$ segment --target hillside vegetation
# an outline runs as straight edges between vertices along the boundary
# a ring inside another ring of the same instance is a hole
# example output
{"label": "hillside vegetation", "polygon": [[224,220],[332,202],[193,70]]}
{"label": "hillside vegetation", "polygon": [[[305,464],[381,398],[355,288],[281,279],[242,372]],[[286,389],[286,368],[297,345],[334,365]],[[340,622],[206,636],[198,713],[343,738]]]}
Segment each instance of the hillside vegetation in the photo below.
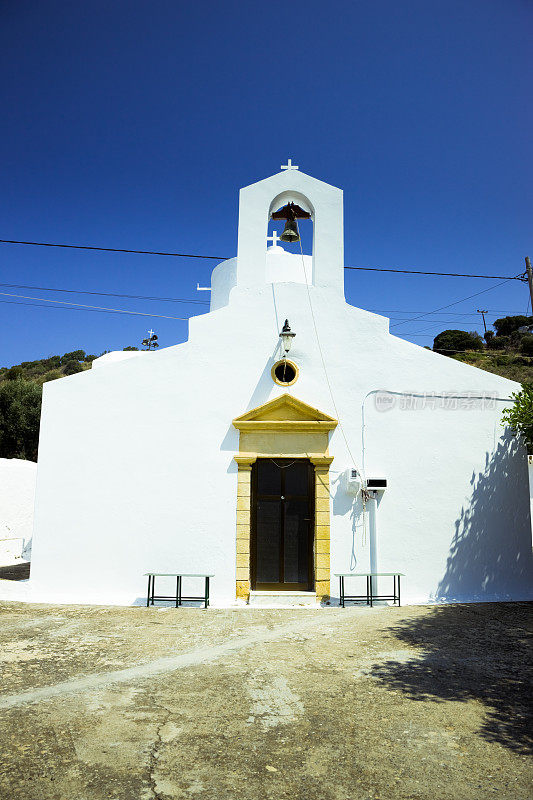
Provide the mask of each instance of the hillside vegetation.
{"label": "hillside vegetation", "polygon": [[[82,349],[66,353],[62,356],[56,355],[34,361],[22,362],[21,364],[0,368],[0,458],[18,458],[37,461],[42,392],[42,387],[45,382],[58,379],[90,369],[97,355],[87,355]],[[134,347],[127,347],[123,350],[138,350]]]}
{"label": "hillside vegetation", "polygon": [[455,359],[487,371],[520,383],[533,383],[533,358],[507,352],[495,353],[488,351],[465,351],[451,356]]}
{"label": "hillside vegetation", "polygon": [[524,384],[533,382],[533,317],[519,315],[506,317],[496,320],[493,325],[495,331],[488,330],[482,338],[477,332],[468,332],[461,330],[446,330],[437,335],[434,340],[433,350],[447,356],[464,362],[484,370]]}
{"label": "hillside vegetation", "polygon": [[[61,356],[55,355],[39,360],[23,362],[12,367],[0,367],[0,382],[16,379],[29,380],[41,385],[45,382],[81,372],[91,368],[93,361],[99,356],[86,353],[82,350],[74,350]],[[134,347],[125,347],[124,350],[138,350]]]}

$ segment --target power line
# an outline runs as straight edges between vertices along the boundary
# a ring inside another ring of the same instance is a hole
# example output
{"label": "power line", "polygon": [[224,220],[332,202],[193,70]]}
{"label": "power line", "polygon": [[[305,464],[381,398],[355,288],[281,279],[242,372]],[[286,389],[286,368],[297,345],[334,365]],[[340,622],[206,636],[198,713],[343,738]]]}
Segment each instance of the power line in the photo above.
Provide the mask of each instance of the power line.
{"label": "power line", "polygon": [[408,333],[404,334],[407,336],[416,335],[420,335],[428,331],[434,330],[436,328],[440,328],[442,331],[442,323],[439,324],[433,323],[421,329],[417,329],[413,332]]}
{"label": "power line", "polygon": [[[28,303],[16,301],[1,300],[0,303],[16,304],[20,305],[62,309],[65,310],[86,310],[101,311],[107,313],[124,313],[147,316],[172,319],[183,320],[189,318],[180,318],[172,316],[167,316],[155,314],[151,314],[147,312],[136,312],[117,309],[111,309],[100,307],[87,306],[82,304],[73,303],[66,307],[65,301],[55,300],[50,300],[42,298],[34,298],[40,300],[44,300],[44,302],[38,303]],[[434,320],[432,324],[427,328],[422,329],[425,330],[445,324],[454,320]],[[391,320],[400,321],[405,321],[400,318],[390,317]],[[8,296],[23,297],[19,295],[14,295],[6,293],[0,293]],[[47,303],[61,303],[64,305],[54,305],[48,306]],[[409,336],[419,335],[410,332]],[[122,295],[109,295],[112,296],[124,296]],[[0,284],[1,287],[7,284]],[[465,315],[454,315],[457,316],[467,316]]]}
{"label": "power line", "polygon": [[[82,290],[73,290],[45,287],[38,287],[26,285],[0,283],[4,287],[38,289],[46,291],[53,291],[80,294],[117,297],[163,301],[182,302],[191,302],[196,304],[209,305],[206,301],[191,301],[179,298],[165,298],[152,296],[130,295],[115,293],[86,291]],[[189,318],[182,318],[173,316],[153,314],[146,312],[136,312],[120,309],[113,309],[91,306],[79,303],[69,303],[65,301],[29,297],[0,291],[0,295],[41,301],[40,306],[44,303],[59,303],[72,306],[113,313],[122,313],[188,321]],[[392,327],[419,319],[437,312],[442,309],[438,309],[433,311],[423,312],[416,317],[406,319],[391,317],[394,322]],[[454,315],[451,311],[449,316],[476,319],[476,315],[466,313]],[[440,324],[446,324],[453,320],[435,320],[430,328]],[[373,313],[411,313],[398,311],[380,311],[373,309]],[[463,301],[460,300],[441,308],[446,308]],[[17,303],[21,305],[39,305],[32,303]],[[501,311],[493,313],[510,313]],[[476,294],[489,291],[488,289]]]}
{"label": "power line", "polygon": [[[364,310],[374,313],[385,314],[417,314],[426,313],[421,310],[397,310],[399,309],[391,310],[365,309]],[[448,312],[444,312],[445,316],[455,317],[476,316],[475,314],[468,312],[460,313]]]}
{"label": "power line", "polygon": [[177,257],[205,259],[222,261],[227,259],[225,257],[167,252],[136,250],[132,249],[110,248],[95,246],[90,246],[41,242],[10,240],[6,240],[0,239],[0,243],[7,243],[12,244],[62,248],[121,253],[140,254]]}
{"label": "power line", "polygon": [[[54,287],[47,287],[22,284],[0,283],[0,287],[31,289],[31,290],[46,291],[75,294],[81,294],[97,296],[104,296],[165,302],[172,302],[187,303],[201,305],[210,305],[209,301],[182,298],[155,296],[135,295],[112,292],[101,292],[86,290],[76,290]],[[370,308],[366,310],[372,313],[389,314],[413,314],[426,313],[419,310],[380,309]],[[477,318],[476,314],[467,312],[461,313],[450,312],[445,316],[450,316],[463,317],[468,316],[473,318]],[[522,311],[511,311],[488,309],[488,313],[499,313],[508,315],[515,314],[522,314]]]}
{"label": "power line", "polygon": [[[72,307],[53,305],[46,305],[46,303],[28,303],[21,301],[11,300],[0,300],[0,303],[5,304],[11,304],[35,307],[41,307],[50,310],[57,310],[78,311],[83,312],[87,311],[93,313],[123,313],[123,312],[110,309],[103,309],[87,307]],[[153,314],[141,314],[141,312],[124,312],[134,315],[139,315],[151,317],[161,317],[161,315]],[[180,319],[182,318],[166,317],[162,318],[175,319]]]}
{"label": "power line", "polygon": [[351,270],[359,270],[407,274],[454,277],[493,279],[518,280],[523,281],[522,276],[504,276],[480,274],[473,274],[455,273],[428,271],[416,270],[411,270],[396,268],[381,268],[365,266],[344,266],[344,269]]}
{"label": "power line", "polygon": [[[478,318],[471,315],[459,315],[464,319],[435,319],[433,324],[450,324],[455,322],[459,323],[464,322],[464,324],[469,324],[472,322],[478,321]],[[392,316],[388,318],[393,322],[406,321],[410,321],[412,318],[392,317]],[[463,318],[468,317],[468,320]]]}
{"label": "power line", "polygon": [[[0,283],[0,286],[6,287],[39,289],[47,291],[53,291],[105,296],[163,301],[186,302],[192,302],[197,304],[210,305],[204,301],[191,301],[183,299],[135,295],[129,295],[114,293],[96,292],[77,290],[54,289],[47,287],[37,287],[24,285]],[[111,309],[90,306],[78,303],[69,304],[64,301],[41,298],[27,298],[45,301],[39,306],[43,307],[45,303],[61,303],[65,305],[80,306],[80,311],[83,307],[93,310],[99,310],[114,313],[125,313],[181,320],[188,319],[142,312],[135,312],[119,309]],[[477,319],[476,315],[467,313],[459,314],[451,313],[445,316],[459,317],[471,321]],[[374,313],[418,313],[406,311],[391,311],[368,309]],[[455,320],[443,319],[434,321],[430,327],[435,327],[441,324],[453,322]],[[412,318],[406,319],[391,316],[390,320],[397,322],[410,322]],[[39,305],[35,303],[16,303],[12,301],[1,301],[5,303],[10,302],[21,305]],[[420,313],[423,317],[437,312],[429,311]],[[9,293],[0,293],[6,296],[26,297]],[[513,312],[498,311],[493,313],[500,313],[509,314]],[[54,306],[61,309],[61,306]]]}
{"label": "power line", "polygon": [[[81,309],[88,309],[100,311],[105,311],[130,315],[136,315],[169,319],[184,321],[188,321],[189,318],[183,318],[142,312],[138,312],[120,309],[116,309],[104,307],[99,307],[77,303],[72,303],[65,301],[49,300],[45,298],[33,297],[3,292],[0,292],[1,296],[13,297],[25,300],[29,300],[40,301],[46,303],[55,303],[59,302],[65,306],[71,306],[78,307]],[[58,308],[62,306],[54,306]]]}
{"label": "power line", "polygon": [[[226,257],[197,254],[190,254],[159,251],[147,251],[143,250],[67,244],[0,239],[0,243],[37,246],[87,250],[94,251],[123,253],[188,258],[204,259],[222,261],[229,259]],[[490,279],[519,280],[524,280],[523,276],[504,276],[480,274],[454,273],[394,268],[386,268],[366,266],[345,266],[344,269],[394,273],[436,276]]]}
{"label": "power line", "polygon": [[438,308],[430,312],[424,313],[399,323],[396,323],[390,327],[397,327],[424,317],[448,308],[492,290],[514,279],[512,278],[508,278],[489,288],[460,299],[444,306]]}
{"label": "power line", "polygon": [[189,303],[193,304],[210,305],[208,301],[194,300],[179,298],[151,296],[133,295],[116,293],[81,290],[75,290],[27,285],[12,284],[6,283],[0,283],[0,286],[11,288],[20,288],[43,291],[50,291],[66,293],[105,296],[156,301],[173,302]]}
{"label": "power line", "polygon": [[[76,311],[98,313],[105,313],[118,314],[125,313],[131,315],[137,315],[160,318],[188,321],[188,318],[181,318],[141,312],[126,311],[124,310],[87,306],[83,305],[77,308],[76,304],[62,305],[48,305],[48,303],[61,302],[65,301],[53,301],[53,300],[42,302],[25,302],[17,300],[0,300],[0,304],[11,304],[24,306],[45,308],[49,310],[53,309],[57,310]],[[405,334],[405,336],[416,338],[421,337],[428,338],[426,333],[419,332]],[[444,350],[440,349],[439,352],[465,352],[457,350]],[[429,329],[435,327],[437,323],[428,327]],[[423,328],[425,332],[428,328]],[[408,339],[403,340],[408,341]]]}
{"label": "power line", "polygon": [[[390,314],[399,313],[413,314],[426,313],[419,310],[387,310],[370,308],[364,310],[374,313]],[[522,315],[524,311],[516,311],[488,309],[488,311],[494,314],[517,315]],[[447,312],[445,316],[471,316],[468,312],[461,313],[453,312]],[[472,316],[476,316],[474,313]]]}

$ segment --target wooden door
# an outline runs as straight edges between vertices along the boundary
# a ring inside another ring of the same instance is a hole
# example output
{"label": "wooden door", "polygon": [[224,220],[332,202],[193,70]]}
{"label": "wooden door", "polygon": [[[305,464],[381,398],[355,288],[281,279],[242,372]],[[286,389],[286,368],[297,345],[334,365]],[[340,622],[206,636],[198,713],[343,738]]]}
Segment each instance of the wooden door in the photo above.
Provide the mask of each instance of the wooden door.
{"label": "wooden door", "polygon": [[312,590],[314,586],[313,553],[314,509],[314,468],[308,459],[272,459],[266,458],[255,461],[252,474],[252,537],[251,548],[252,588],[268,590]]}

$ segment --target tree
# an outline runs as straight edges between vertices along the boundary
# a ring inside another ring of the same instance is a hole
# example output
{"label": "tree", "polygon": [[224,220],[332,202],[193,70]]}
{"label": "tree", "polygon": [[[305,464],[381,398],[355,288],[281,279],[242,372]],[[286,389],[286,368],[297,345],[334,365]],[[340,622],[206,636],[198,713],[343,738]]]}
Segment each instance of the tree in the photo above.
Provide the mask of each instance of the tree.
{"label": "tree", "polygon": [[529,356],[533,356],[533,334],[525,334],[522,338],[520,344],[520,350],[522,354]]}
{"label": "tree", "polygon": [[60,367],[61,361],[60,356],[51,356],[50,358],[44,359],[40,362],[44,368],[49,369],[56,369]]}
{"label": "tree", "polygon": [[511,336],[494,336],[486,340],[488,349],[493,350],[501,350],[507,348],[511,345]]}
{"label": "tree", "polygon": [[74,360],[70,360],[65,364],[64,369],[64,375],[72,375],[83,371],[83,367],[78,361]]}
{"label": "tree", "polygon": [[22,366],[18,365],[12,367],[8,369],[6,374],[6,378],[11,381],[21,379],[23,376],[24,371]]}
{"label": "tree", "polygon": [[508,424],[513,431],[524,438],[528,452],[533,454],[533,383],[524,383],[521,391],[517,393],[513,393],[511,396],[514,401],[514,405],[510,408],[504,410],[502,417],[502,421]]}
{"label": "tree", "polygon": [[0,458],[19,458],[31,460],[37,460],[42,388],[32,381],[19,379],[0,383]]}
{"label": "tree", "polygon": [[71,361],[83,361],[85,358],[85,351],[81,350],[77,350],[64,354],[61,358],[61,364],[64,365]]}
{"label": "tree", "polygon": [[468,332],[461,330],[450,329],[442,332],[437,335],[434,340],[433,350],[436,352],[445,353],[448,351],[483,350],[483,341],[477,332]]}
{"label": "tree", "polygon": [[521,327],[527,326],[533,324],[533,317],[521,315],[509,316],[496,320],[493,325],[496,330],[496,336],[508,336],[517,331]]}
{"label": "tree", "polygon": [[133,346],[127,346],[123,348],[123,351],[138,351],[138,348]]}

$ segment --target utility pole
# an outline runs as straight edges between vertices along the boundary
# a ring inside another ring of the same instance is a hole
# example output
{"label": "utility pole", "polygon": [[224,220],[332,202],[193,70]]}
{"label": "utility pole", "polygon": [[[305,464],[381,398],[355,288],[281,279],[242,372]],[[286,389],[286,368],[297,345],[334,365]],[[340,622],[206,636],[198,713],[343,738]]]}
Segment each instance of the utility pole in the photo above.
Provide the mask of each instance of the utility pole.
{"label": "utility pole", "polygon": [[526,270],[530,293],[532,312],[533,314],[533,274],[530,257],[525,257]]}
{"label": "utility pole", "polygon": [[487,328],[485,318],[485,314],[488,313],[488,310],[483,310],[477,309],[477,312],[481,314],[482,316],[484,327],[485,335],[487,332]]}

